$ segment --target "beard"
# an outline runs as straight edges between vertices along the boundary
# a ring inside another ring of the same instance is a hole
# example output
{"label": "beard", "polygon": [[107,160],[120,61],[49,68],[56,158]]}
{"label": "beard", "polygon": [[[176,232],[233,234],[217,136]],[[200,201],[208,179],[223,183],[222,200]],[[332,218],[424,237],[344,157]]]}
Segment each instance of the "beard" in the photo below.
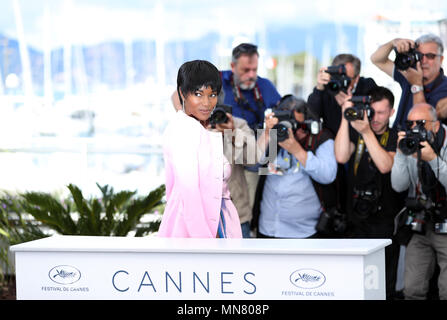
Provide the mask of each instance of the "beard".
{"label": "beard", "polygon": [[245,81],[250,81],[252,82],[249,84],[247,84],[244,82],[241,82],[240,77],[235,74],[234,73],[234,78],[235,84],[243,90],[250,90],[254,88],[256,84],[257,78],[258,77],[246,79],[248,80]]}
{"label": "beard", "polygon": [[372,125],[371,128],[372,128],[374,133],[377,134],[382,134],[387,129],[389,125],[388,123],[384,123],[374,122],[375,126],[377,126],[376,129],[373,129]]}

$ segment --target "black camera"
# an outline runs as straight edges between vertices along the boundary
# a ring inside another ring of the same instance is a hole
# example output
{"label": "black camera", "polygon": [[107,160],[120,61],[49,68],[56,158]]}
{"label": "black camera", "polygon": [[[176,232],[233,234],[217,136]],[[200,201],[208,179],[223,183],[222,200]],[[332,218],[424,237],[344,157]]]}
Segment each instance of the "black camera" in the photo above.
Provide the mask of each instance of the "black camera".
{"label": "black camera", "polygon": [[291,128],[294,133],[298,128],[298,123],[295,118],[293,110],[289,111],[290,110],[274,110],[274,116],[276,119],[277,117],[279,122],[272,128],[277,130],[277,142],[281,142],[287,139],[289,135],[288,130],[288,128]]}
{"label": "black camera", "polygon": [[435,233],[440,234],[447,234],[447,207],[445,201],[442,205],[436,206],[432,209],[432,217],[434,224],[434,229]]}
{"label": "black camera", "polygon": [[221,124],[225,123],[229,120],[227,114],[225,113],[229,113],[232,114],[232,106],[223,104],[218,104],[214,109],[209,118],[209,122],[213,127],[217,124]]}
{"label": "black camera", "polygon": [[341,64],[342,65],[334,66],[329,66],[325,72],[329,73],[331,76],[330,80],[325,86],[329,92],[335,95],[342,91],[346,93],[349,86],[351,82],[351,78],[347,76],[346,72],[346,68],[345,65]]}
{"label": "black camera", "polygon": [[410,155],[414,153],[421,148],[420,142],[424,141],[428,141],[432,146],[434,143],[434,136],[432,132],[425,129],[424,124],[419,124],[421,125],[417,125],[413,128],[408,129],[404,138],[400,140],[398,146],[402,153],[406,155]]}
{"label": "black camera", "polygon": [[354,96],[350,99],[354,104],[354,106],[352,107],[347,108],[344,112],[344,117],[349,121],[362,120],[365,112],[370,122],[374,115],[374,110],[371,106],[371,100],[370,96]]}
{"label": "black camera", "polygon": [[394,63],[397,69],[400,70],[406,70],[411,67],[416,68],[416,63],[421,60],[421,55],[415,48],[411,48],[408,52],[399,53],[395,48],[396,56]]}
{"label": "black camera", "polygon": [[310,119],[307,119],[302,122],[296,121],[293,110],[290,111],[286,110],[274,110],[274,117],[278,119],[279,122],[272,128],[277,130],[277,141],[282,142],[288,138],[288,128],[291,128],[293,133],[300,128],[309,132],[315,135],[319,133],[322,129],[322,122]]}
{"label": "black camera", "polygon": [[405,224],[410,227],[411,231],[421,234],[425,234],[426,230],[426,221],[430,218],[427,213],[432,206],[430,200],[424,203],[419,200],[415,198],[407,198],[405,201],[405,205],[407,209],[407,216]]}
{"label": "black camera", "polygon": [[353,207],[358,217],[363,218],[368,218],[371,214],[375,214],[382,208],[378,205],[378,201],[380,197],[380,194],[377,188],[369,187],[354,187],[353,202]]}
{"label": "black camera", "polygon": [[316,230],[321,233],[325,234],[329,234],[333,233],[340,234],[345,233],[347,225],[346,220],[346,215],[339,212],[335,207],[327,211],[323,211],[320,216],[318,222],[316,226]]}

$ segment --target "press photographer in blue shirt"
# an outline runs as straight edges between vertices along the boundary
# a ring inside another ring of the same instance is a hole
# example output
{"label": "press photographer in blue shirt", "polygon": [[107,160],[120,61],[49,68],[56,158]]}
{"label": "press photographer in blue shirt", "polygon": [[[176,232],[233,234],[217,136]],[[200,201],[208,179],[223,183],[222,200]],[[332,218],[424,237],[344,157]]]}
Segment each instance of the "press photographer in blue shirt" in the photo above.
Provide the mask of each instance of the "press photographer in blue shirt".
{"label": "press photographer in blue shirt", "polygon": [[[447,79],[442,68],[444,46],[440,37],[433,34],[427,34],[420,37],[414,41],[410,39],[395,39],[384,44],[377,49],[371,56],[371,61],[381,70],[393,78],[401,86],[402,90],[399,106],[393,125],[396,129],[399,125],[402,130],[409,111],[413,105],[420,103],[428,103],[436,108],[437,116],[443,123],[447,123]],[[397,54],[394,61],[390,60],[389,56],[393,50]]]}
{"label": "press photographer in blue shirt", "polygon": [[257,237],[280,238],[306,238],[318,236],[316,226],[323,209],[318,193],[314,186],[314,181],[323,184],[329,184],[334,181],[337,169],[334,152],[334,142],[332,134],[328,130],[322,129],[318,118],[313,115],[304,101],[288,94],[280,102],[277,108],[274,108],[272,113],[266,115],[266,128],[263,135],[258,138],[258,145],[265,150],[272,140],[278,144],[277,155],[268,155],[268,159],[276,159],[267,163],[268,174],[261,176],[256,193],[253,216],[254,223],[257,228]]}

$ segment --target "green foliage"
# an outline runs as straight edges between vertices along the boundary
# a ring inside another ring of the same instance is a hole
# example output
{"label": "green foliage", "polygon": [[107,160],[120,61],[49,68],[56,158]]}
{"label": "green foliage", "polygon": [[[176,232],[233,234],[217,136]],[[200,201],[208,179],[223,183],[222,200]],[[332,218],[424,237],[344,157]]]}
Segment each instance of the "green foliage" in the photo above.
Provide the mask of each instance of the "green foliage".
{"label": "green foliage", "polygon": [[[61,235],[117,236],[128,236],[133,232],[135,236],[144,236],[152,232],[157,231],[160,223],[160,216],[152,214],[157,211],[164,212],[163,198],[165,193],[165,185],[161,185],[146,196],[136,196],[136,191],[122,191],[115,193],[112,187],[107,185],[103,186],[97,185],[102,194],[100,198],[85,198],[80,189],[71,183],[68,187],[71,196],[66,199],[61,200],[57,197],[48,193],[38,192],[27,192],[14,197],[8,194],[0,197],[0,284],[3,275],[8,270],[2,270],[2,265],[7,269],[12,270],[8,254],[9,246],[49,236],[44,230],[50,229]],[[141,221],[144,215],[150,219],[146,222]]]}
{"label": "green foliage", "polygon": [[7,193],[0,196],[0,283],[2,282],[4,274],[12,273],[13,268],[8,254],[9,246],[46,237],[48,234],[44,233],[36,222],[26,218],[21,207],[19,199]]}
{"label": "green foliage", "polygon": [[37,192],[28,192],[22,195],[23,199],[21,203],[23,209],[34,217],[38,221],[54,230],[59,234],[68,235],[113,236],[127,236],[129,232],[135,230],[139,237],[148,233],[138,229],[138,225],[143,215],[151,213],[156,206],[160,205],[165,192],[165,186],[161,185],[146,196],[142,197],[135,197],[136,191],[122,191],[114,193],[113,187],[97,185],[102,194],[101,198],[92,198],[88,199],[84,198],[82,192],[76,185],[70,184],[68,187],[72,197],[63,203],[52,195],[47,193]]}

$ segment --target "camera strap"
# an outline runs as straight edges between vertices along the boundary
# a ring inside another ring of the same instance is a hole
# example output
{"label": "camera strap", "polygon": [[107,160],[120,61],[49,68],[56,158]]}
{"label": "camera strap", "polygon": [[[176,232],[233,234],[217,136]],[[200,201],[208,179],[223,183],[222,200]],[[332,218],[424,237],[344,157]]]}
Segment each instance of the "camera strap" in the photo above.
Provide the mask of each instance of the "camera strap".
{"label": "camera strap", "polygon": [[258,111],[254,110],[249,104],[248,100],[244,97],[239,86],[235,85],[234,80],[234,75],[232,74],[230,79],[230,83],[232,88],[233,95],[236,102],[239,106],[248,111],[253,113],[255,115],[257,124],[261,124],[263,120],[260,116],[259,111],[263,112],[264,105],[264,101],[260,90],[257,81],[253,89],[253,94]]}
{"label": "camera strap", "polygon": [[[439,162],[438,164],[438,169],[437,176],[428,162],[421,160],[421,149],[418,148],[417,153],[417,161],[418,179],[418,183],[416,187],[416,194],[418,198],[421,196],[420,190],[428,197],[432,200],[432,202],[438,205],[442,204],[445,206],[447,198],[446,191],[445,187],[440,183],[439,178]],[[434,142],[430,144],[435,152],[439,161],[440,153],[446,137],[446,133],[445,129],[441,126],[440,130],[435,134]]]}
{"label": "camera strap", "polygon": [[[364,151],[365,147],[364,139],[363,138],[361,134],[359,134],[356,150],[354,165],[354,176],[358,175],[357,174],[358,167]],[[380,144],[385,148],[388,142],[389,134],[389,129],[387,129],[382,135],[380,139]]]}

